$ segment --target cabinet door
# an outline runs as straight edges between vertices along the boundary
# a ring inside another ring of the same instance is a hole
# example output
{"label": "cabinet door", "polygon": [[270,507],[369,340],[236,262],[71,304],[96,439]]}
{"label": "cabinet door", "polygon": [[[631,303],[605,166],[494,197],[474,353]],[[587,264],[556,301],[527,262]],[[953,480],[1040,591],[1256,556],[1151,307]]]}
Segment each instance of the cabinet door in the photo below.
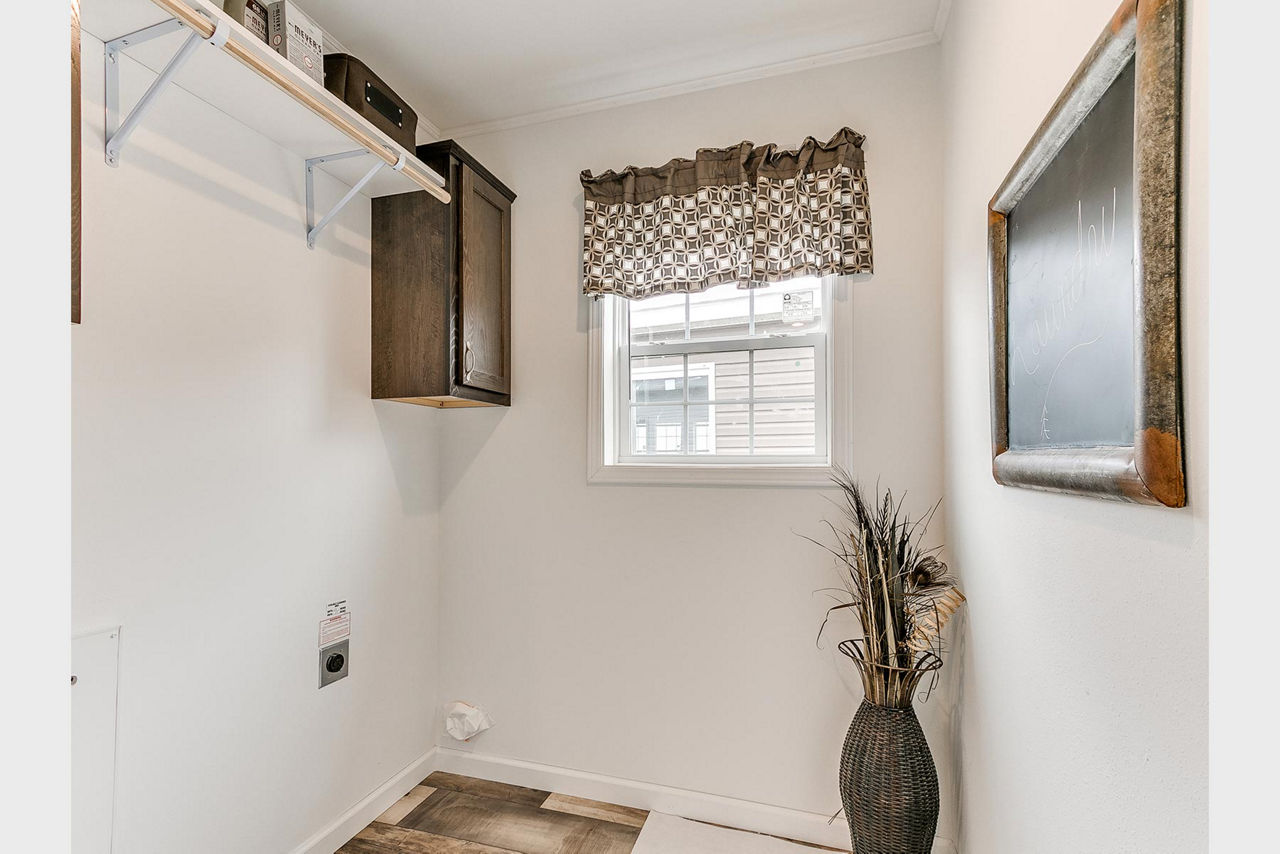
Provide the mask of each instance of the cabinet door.
{"label": "cabinet door", "polygon": [[510,201],[466,165],[461,164],[460,250],[461,254],[459,345],[458,382],[462,385],[499,393],[510,393]]}

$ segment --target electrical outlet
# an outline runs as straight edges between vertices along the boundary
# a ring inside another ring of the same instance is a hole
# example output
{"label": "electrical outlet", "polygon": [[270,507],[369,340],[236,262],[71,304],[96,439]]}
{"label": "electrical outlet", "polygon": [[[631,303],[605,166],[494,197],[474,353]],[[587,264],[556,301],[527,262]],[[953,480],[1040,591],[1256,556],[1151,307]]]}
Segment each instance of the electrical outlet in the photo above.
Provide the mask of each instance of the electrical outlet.
{"label": "electrical outlet", "polygon": [[321,649],[319,653],[319,687],[322,688],[347,676],[349,671],[349,641],[345,640]]}

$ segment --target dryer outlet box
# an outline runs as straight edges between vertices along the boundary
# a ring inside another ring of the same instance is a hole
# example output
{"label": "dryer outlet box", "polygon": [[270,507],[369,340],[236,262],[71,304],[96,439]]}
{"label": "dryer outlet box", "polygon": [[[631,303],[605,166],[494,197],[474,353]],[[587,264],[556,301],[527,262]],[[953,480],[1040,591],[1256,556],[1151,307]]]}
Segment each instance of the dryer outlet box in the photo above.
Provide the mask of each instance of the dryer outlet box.
{"label": "dryer outlet box", "polygon": [[319,653],[319,687],[322,688],[346,677],[349,671],[349,640],[345,640],[321,649]]}

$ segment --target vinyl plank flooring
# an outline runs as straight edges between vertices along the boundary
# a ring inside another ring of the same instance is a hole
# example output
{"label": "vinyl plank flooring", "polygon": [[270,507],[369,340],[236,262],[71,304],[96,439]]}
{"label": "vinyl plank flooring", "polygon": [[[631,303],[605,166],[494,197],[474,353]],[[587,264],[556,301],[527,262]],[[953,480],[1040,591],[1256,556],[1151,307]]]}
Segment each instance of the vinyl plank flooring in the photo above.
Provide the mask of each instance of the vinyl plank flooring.
{"label": "vinyl plank flooring", "polygon": [[474,795],[441,787],[439,781],[428,779],[438,790],[400,822],[401,827],[469,841],[528,854],[630,854],[639,833],[637,828],[549,809]]}
{"label": "vinyl plank flooring", "polygon": [[424,780],[421,785],[438,789],[444,789],[535,807],[539,806],[550,796],[550,792],[490,781],[439,771],[435,771]]}
{"label": "vinyl plank flooring", "polygon": [[[645,810],[436,771],[346,844],[337,854],[630,854],[649,813]],[[785,840],[810,847],[815,852],[848,852],[793,840]]]}
{"label": "vinyl plank flooring", "polygon": [[562,846],[555,850],[563,854],[630,854],[638,840],[639,829],[606,822],[596,822],[580,831],[570,835]]}
{"label": "vinyl plank flooring", "polygon": [[429,787],[418,785],[375,819],[374,821],[392,825],[397,824],[415,808],[429,797],[435,790]]}
{"label": "vinyl plank flooring", "polygon": [[543,808],[616,823],[638,828],[642,827],[648,815],[648,811],[588,799],[553,793],[541,804]]}
{"label": "vinyl plank flooring", "polygon": [[375,823],[366,827],[335,854],[518,854],[520,853],[455,838],[435,835],[382,823]]}

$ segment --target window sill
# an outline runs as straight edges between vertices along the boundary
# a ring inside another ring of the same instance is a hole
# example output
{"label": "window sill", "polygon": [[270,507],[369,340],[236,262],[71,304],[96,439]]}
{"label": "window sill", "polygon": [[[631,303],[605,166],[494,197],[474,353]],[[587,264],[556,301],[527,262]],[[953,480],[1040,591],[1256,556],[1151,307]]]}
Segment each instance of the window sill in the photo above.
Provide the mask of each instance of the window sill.
{"label": "window sill", "polygon": [[830,487],[833,470],[830,465],[759,466],[636,464],[599,465],[588,473],[588,483],[606,485],[726,486],[733,487],[800,487],[817,488]]}

